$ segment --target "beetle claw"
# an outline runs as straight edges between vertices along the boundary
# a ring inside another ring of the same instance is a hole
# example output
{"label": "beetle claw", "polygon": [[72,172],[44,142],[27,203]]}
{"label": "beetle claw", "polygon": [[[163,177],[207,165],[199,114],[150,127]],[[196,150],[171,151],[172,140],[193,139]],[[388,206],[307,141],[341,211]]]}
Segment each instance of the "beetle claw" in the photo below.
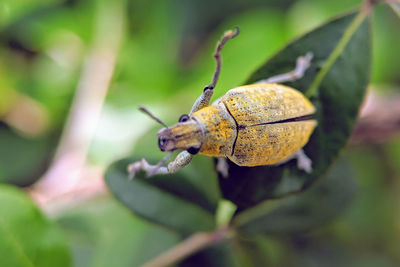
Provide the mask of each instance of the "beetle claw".
{"label": "beetle claw", "polygon": [[217,163],[216,167],[218,172],[222,175],[223,178],[228,178],[229,172],[229,166],[226,158],[217,158]]}
{"label": "beetle claw", "polygon": [[309,174],[312,172],[312,160],[306,155],[302,149],[296,153],[296,155],[297,165],[298,169],[305,171],[308,175]]}
{"label": "beetle claw", "polygon": [[306,70],[310,67],[311,61],[313,57],[313,53],[312,52],[308,52],[305,56],[302,56],[297,59],[297,61],[295,69],[292,74],[294,79],[299,79],[303,77]]}
{"label": "beetle claw", "polygon": [[127,170],[129,174],[129,179],[132,180],[139,171],[142,170],[146,173],[146,177],[149,178],[157,174],[164,174],[168,173],[168,169],[166,167],[162,167],[162,166],[169,158],[172,153],[169,153],[165,158],[156,165],[150,165],[144,158],[140,161],[135,162],[131,164],[129,164]]}
{"label": "beetle claw", "polygon": [[128,170],[129,176],[128,176],[130,180],[134,179],[135,175],[141,170],[145,171],[147,175],[147,177],[150,177],[152,172],[154,171],[154,167],[156,166],[151,166],[144,158],[141,160],[128,165]]}
{"label": "beetle claw", "polygon": [[128,174],[129,180],[132,180],[135,176],[138,171],[142,168],[142,161],[138,161],[128,165],[127,169],[129,176]]}

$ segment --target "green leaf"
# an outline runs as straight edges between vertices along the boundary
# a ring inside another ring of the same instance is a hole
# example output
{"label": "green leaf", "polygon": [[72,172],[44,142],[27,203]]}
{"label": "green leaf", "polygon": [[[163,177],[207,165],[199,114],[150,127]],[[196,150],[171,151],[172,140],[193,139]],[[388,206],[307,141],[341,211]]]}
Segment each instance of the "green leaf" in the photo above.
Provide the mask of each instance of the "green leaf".
{"label": "green leaf", "polygon": [[57,220],[68,238],[74,260],[73,267],[104,267],[113,266],[122,267],[141,266],[146,262],[157,256],[180,241],[182,237],[179,233],[170,230],[162,226],[150,223],[136,216],[132,216],[131,212],[114,199],[108,196],[99,198],[82,203],[63,213]]}
{"label": "green leaf", "polygon": [[294,41],[274,56],[250,77],[246,84],[292,70],[295,66],[296,58],[310,52],[314,55],[311,65],[302,79],[287,85],[312,95],[311,100],[317,109],[316,116],[319,124],[311,137],[309,142],[304,148],[305,152],[312,160],[313,173],[309,174],[297,169],[295,160],[278,166],[240,167],[230,162],[228,179],[219,177],[220,184],[224,197],[238,205],[239,212],[266,199],[275,198],[303,190],[312,184],[319,177],[325,173],[347,141],[351,133],[369,80],[371,51],[369,22],[363,21],[363,17],[352,13],[336,19],[318,28]]}
{"label": "green leaf", "polygon": [[308,231],[320,226],[330,221],[341,214],[349,207],[353,200],[357,189],[351,170],[344,160],[339,160],[325,177],[316,182],[314,186],[305,192],[278,200],[268,200],[242,213],[235,218],[234,223],[239,231],[255,234],[284,234]]}
{"label": "green leaf", "polygon": [[204,266],[213,267],[232,267],[251,266],[249,257],[240,245],[238,240],[230,240],[215,244],[200,251],[194,254],[183,260],[179,263],[178,267]]}
{"label": "green leaf", "polygon": [[0,124],[0,182],[6,183],[10,183],[22,186],[29,185],[39,178],[43,173],[48,165],[50,156],[54,148],[54,141],[49,137],[44,137],[33,139],[29,139],[18,136],[7,127]]}
{"label": "green leaf", "polygon": [[223,267],[227,266],[231,267],[252,266],[280,266],[277,263],[275,258],[280,251],[276,249],[276,245],[264,236],[253,236],[250,238],[242,238],[234,237],[212,245],[203,249],[181,261],[178,266],[182,267],[201,266],[214,266]]}
{"label": "green leaf", "polygon": [[163,175],[146,178],[144,173],[140,173],[132,180],[128,180],[127,165],[139,159],[130,158],[118,161],[110,166],[105,175],[106,183],[116,198],[124,204],[135,213],[151,221],[179,231],[185,234],[198,231],[209,231],[214,229],[215,224],[214,212],[216,207],[209,204],[205,198],[205,196],[189,183],[187,178],[180,173],[172,175]]}
{"label": "green leaf", "polygon": [[54,266],[70,266],[70,258],[68,249],[64,239],[54,224],[47,220],[39,210],[31,203],[30,199],[19,190],[13,187],[5,185],[0,185],[0,256],[0,266],[9,266],[18,267],[33,266],[37,267]]}

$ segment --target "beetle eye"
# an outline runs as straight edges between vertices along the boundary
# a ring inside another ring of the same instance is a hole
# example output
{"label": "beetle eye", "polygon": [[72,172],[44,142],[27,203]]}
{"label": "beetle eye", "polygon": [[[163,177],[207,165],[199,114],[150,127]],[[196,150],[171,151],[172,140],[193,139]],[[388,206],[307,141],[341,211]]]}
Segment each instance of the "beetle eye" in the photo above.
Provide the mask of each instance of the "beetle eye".
{"label": "beetle eye", "polygon": [[189,116],[186,114],[184,114],[180,116],[179,121],[180,122],[187,122],[185,121],[189,120]]}
{"label": "beetle eye", "polygon": [[187,152],[193,155],[197,154],[200,150],[200,148],[193,147],[189,147],[191,148],[187,149]]}

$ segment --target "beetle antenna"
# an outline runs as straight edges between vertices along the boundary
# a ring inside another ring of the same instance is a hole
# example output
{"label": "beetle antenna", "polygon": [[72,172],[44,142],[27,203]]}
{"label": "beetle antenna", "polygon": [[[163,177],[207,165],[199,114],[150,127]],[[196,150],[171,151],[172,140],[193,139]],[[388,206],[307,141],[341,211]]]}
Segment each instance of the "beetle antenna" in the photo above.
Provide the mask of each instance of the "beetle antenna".
{"label": "beetle antenna", "polygon": [[221,58],[221,53],[220,53],[225,43],[229,40],[237,36],[240,32],[240,30],[238,26],[235,27],[235,33],[231,30],[226,31],[223,36],[219,43],[217,45],[216,51],[214,55],[215,60],[216,58],[217,65],[210,84],[208,88],[214,89],[219,78],[222,63]]}
{"label": "beetle antenna", "polygon": [[157,174],[157,172],[165,162],[169,159],[173,152],[169,152],[160,162],[155,165],[153,170],[147,174],[149,175],[147,176],[153,176],[156,172]]}
{"label": "beetle antenna", "polygon": [[165,127],[168,128],[168,126],[157,117],[150,112],[149,110],[142,106],[139,106],[139,110],[145,113],[151,117],[153,119]]}

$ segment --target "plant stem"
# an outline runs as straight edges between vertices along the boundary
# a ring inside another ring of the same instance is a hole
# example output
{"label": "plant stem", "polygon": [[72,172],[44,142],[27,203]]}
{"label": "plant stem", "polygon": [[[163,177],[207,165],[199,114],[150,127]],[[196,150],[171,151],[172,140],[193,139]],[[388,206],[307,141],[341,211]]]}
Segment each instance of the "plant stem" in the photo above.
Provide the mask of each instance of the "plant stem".
{"label": "plant stem", "polygon": [[189,237],[185,240],[152,260],[141,266],[144,267],[158,267],[167,266],[177,262],[202,249],[207,247],[211,245],[222,241],[232,236],[234,233],[230,228],[226,227],[218,229],[214,232],[208,232],[196,233]]}
{"label": "plant stem", "polygon": [[52,203],[61,196],[68,195],[76,190],[82,184],[84,173],[87,168],[86,158],[91,143],[96,131],[97,125],[114,70],[116,64],[117,56],[123,40],[124,27],[125,1],[121,0],[119,1],[101,1],[98,7],[94,38],[86,56],[85,57],[81,75],[63,133],[55,155],[50,166],[39,182],[33,186],[31,193],[42,206]]}

